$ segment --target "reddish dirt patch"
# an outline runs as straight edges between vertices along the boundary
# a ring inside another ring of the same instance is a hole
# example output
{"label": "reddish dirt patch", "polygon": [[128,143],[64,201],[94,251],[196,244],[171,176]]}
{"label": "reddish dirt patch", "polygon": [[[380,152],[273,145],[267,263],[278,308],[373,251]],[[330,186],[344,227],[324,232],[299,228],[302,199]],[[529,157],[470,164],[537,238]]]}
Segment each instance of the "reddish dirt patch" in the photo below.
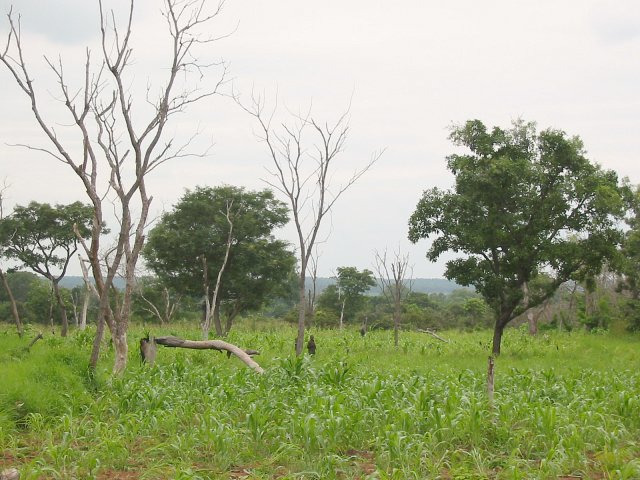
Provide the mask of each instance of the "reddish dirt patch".
{"label": "reddish dirt patch", "polygon": [[136,480],[140,478],[140,473],[135,472],[123,471],[107,470],[100,473],[97,478],[99,480]]}
{"label": "reddish dirt patch", "polygon": [[251,471],[245,468],[239,467],[232,469],[228,474],[228,478],[231,479],[236,479],[238,480],[243,479],[247,479],[251,477]]}
{"label": "reddish dirt patch", "polygon": [[370,475],[376,472],[377,469],[375,463],[375,456],[373,452],[361,450],[350,449],[344,453],[349,456],[354,458],[353,464],[358,467],[361,472],[366,476]]}

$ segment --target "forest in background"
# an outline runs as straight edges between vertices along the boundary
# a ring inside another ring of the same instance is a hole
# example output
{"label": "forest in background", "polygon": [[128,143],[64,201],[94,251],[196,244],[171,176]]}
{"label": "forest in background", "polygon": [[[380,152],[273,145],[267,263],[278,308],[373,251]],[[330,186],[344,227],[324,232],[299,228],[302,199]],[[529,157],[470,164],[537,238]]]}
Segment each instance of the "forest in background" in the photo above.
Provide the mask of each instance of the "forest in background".
{"label": "forest in background", "polygon": [[[412,284],[412,291],[420,293],[442,293],[447,294],[461,287],[454,282],[445,279],[437,278],[416,278],[411,280]],[[65,276],[60,283],[64,288],[71,289],[84,285],[83,277],[79,276]],[[335,285],[337,279],[330,277],[318,277],[316,280],[317,292],[321,293],[330,285]],[[376,295],[380,293],[380,288],[377,286],[371,288],[365,293],[368,295]],[[116,279],[114,282],[115,286],[120,289],[124,287],[124,282]],[[308,278],[309,285],[313,280]]]}

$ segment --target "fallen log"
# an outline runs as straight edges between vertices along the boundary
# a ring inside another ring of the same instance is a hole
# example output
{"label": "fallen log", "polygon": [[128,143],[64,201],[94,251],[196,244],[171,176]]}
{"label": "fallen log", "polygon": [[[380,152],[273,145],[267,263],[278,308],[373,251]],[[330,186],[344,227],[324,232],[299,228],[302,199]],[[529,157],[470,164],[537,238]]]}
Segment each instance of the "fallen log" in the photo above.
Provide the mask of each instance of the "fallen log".
{"label": "fallen log", "polygon": [[220,351],[226,351],[228,355],[232,354],[239,358],[244,363],[258,373],[262,374],[264,371],[257,362],[254,361],[251,356],[260,353],[254,350],[244,350],[230,343],[219,340],[204,340],[200,341],[188,340],[173,336],[155,337],[154,343],[165,346],[174,348],[203,349],[210,349]]}
{"label": "fallen log", "polygon": [[428,334],[441,341],[446,343],[450,343],[449,340],[445,339],[442,337],[436,334],[435,331],[428,329],[418,329],[417,331],[419,332]]}

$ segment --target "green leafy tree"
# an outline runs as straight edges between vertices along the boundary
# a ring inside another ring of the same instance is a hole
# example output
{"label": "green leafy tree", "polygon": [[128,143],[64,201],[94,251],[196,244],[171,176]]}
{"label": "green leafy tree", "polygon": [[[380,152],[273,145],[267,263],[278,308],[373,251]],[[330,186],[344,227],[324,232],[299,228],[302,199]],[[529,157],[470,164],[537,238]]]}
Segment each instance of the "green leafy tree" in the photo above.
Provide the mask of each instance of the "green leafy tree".
{"label": "green leafy tree", "polygon": [[[6,274],[8,283],[15,299],[18,303],[26,301],[28,296],[29,292],[36,282],[40,281],[39,277],[32,272],[20,271],[10,271]],[[0,302],[5,302],[9,301],[8,293],[5,289],[0,289]]]}
{"label": "green leafy tree", "polygon": [[632,331],[640,331],[640,187],[637,186],[629,197],[632,212],[632,216],[626,220],[630,228],[626,233],[616,267],[620,274],[620,280],[617,289],[628,293],[629,297],[624,303],[624,308],[625,314],[629,321],[628,329]]}
{"label": "green leafy tree", "polygon": [[[622,236],[617,223],[624,214],[623,190],[615,172],[603,170],[586,158],[582,142],[578,137],[569,137],[562,131],[550,129],[537,133],[535,124],[516,121],[507,131],[495,126],[490,132],[481,121],[475,120],[453,128],[450,137],[455,145],[468,149],[468,153],[454,154],[447,158],[448,169],[455,175],[455,190],[445,191],[435,188],[425,191],[410,219],[409,238],[413,242],[435,236],[426,257],[434,261],[446,252],[465,253],[467,257],[447,261],[445,276],[464,286],[473,285],[494,312],[495,321],[492,351],[499,355],[503,330],[511,320],[550,297],[563,282],[599,272],[604,261],[614,255]],[[544,272],[552,281],[540,283],[540,288],[532,289],[533,280]],[[530,287],[525,303],[523,288],[528,283]]]}
{"label": "green leafy tree", "polygon": [[17,317],[18,335],[22,336],[24,332],[21,318],[27,320],[26,302],[30,291],[36,284],[42,281],[39,277],[30,272],[19,272],[9,271],[3,274],[3,282],[6,281],[5,288],[0,288],[0,321],[9,321],[12,317],[15,322]]}
{"label": "green leafy tree", "polygon": [[[6,273],[0,264],[0,279],[3,288],[6,293],[10,305],[10,310],[16,325],[18,336],[22,337],[24,333],[24,329],[20,315],[18,304],[14,296]],[[9,243],[13,233],[6,232],[4,233],[0,231],[0,258],[4,257],[4,248]],[[0,222],[4,217],[4,202],[6,194],[5,193],[8,188],[5,180],[4,185],[0,187]]]}
{"label": "green leafy tree", "polygon": [[354,267],[337,267],[336,284],[340,305],[340,321],[341,327],[344,319],[344,321],[352,320],[355,316],[362,308],[366,300],[364,294],[372,287],[376,286],[376,282],[372,271],[365,269],[361,271]]}
{"label": "green leafy tree", "polygon": [[[33,285],[29,291],[27,299],[24,305],[26,317],[30,322],[39,323],[45,325],[49,325],[53,329],[55,324],[62,322],[61,308],[54,308],[59,305],[59,301],[54,294],[51,283],[40,278]],[[59,292],[60,298],[64,303],[66,312],[72,308],[71,292],[68,289],[60,287]]]}
{"label": "green leafy tree", "polygon": [[320,294],[316,302],[316,313],[320,310],[327,312],[331,312],[336,319],[336,325],[337,323],[340,312],[341,302],[340,296],[337,285],[333,284],[327,286]]}
{"label": "green leafy tree", "polygon": [[[198,187],[192,191],[187,191],[171,212],[167,213],[151,231],[143,254],[149,267],[161,281],[183,295],[193,296],[204,295],[203,283],[204,273],[209,278],[216,278],[221,270],[229,241],[228,258],[223,270],[215,301],[211,292],[214,323],[217,335],[224,335],[230,330],[234,318],[242,312],[257,310],[269,299],[285,291],[296,261],[294,256],[288,249],[288,243],[273,238],[272,231],[276,228],[284,226],[288,220],[288,209],[284,203],[275,199],[270,190],[256,191],[247,191],[243,188],[225,185],[217,187]],[[220,319],[222,313],[226,318],[224,328]],[[231,223],[233,228],[230,236]]]}
{"label": "green leafy tree", "polygon": [[[318,298],[317,303],[317,307],[325,312],[331,312],[335,317],[338,324],[342,327],[344,322],[353,321],[358,313],[362,311],[366,304],[366,298],[364,294],[372,287],[376,286],[376,282],[372,272],[367,269],[360,271],[354,267],[337,267],[336,283],[328,286],[322,292]],[[334,317],[325,314],[324,326],[328,324],[326,319]]]}
{"label": "green leafy tree", "polygon": [[90,238],[93,218],[93,208],[78,201],[68,205],[57,205],[53,207],[46,203],[31,202],[28,206],[16,206],[12,215],[0,220],[0,236],[9,239],[4,250],[4,256],[20,261],[23,267],[27,268],[50,281],[58,307],[62,324],[61,335],[66,336],[68,328],[67,308],[61,294],[59,283],[66,273],[70,260],[77,250],[79,234],[82,238]]}

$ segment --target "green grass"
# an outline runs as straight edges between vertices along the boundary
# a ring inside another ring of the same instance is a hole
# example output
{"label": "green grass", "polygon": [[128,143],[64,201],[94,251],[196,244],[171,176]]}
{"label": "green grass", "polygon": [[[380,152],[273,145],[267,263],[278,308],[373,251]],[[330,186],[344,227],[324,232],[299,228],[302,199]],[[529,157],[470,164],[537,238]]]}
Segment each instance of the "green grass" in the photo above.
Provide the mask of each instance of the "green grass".
{"label": "green grass", "polygon": [[[362,479],[448,478],[453,479],[514,479],[574,477],[640,479],[640,337],[602,334],[550,333],[533,338],[520,330],[509,330],[505,336],[502,355],[496,362],[495,406],[487,404],[485,381],[491,332],[442,332],[451,343],[443,343],[425,334],[401,332],[400,348],[393,347],[392,332],[372,332],[362,339],[356,331],[314,330],[319,354],[296,358],[293,353],[294,329],[270,324],[254,331],[242,326],[229,337],[229,342],[262,351],[256,359],[267,371],[259,376],[239,362],[216,352],[160,348],[156,367],[141,367],[134,348],[143,330],[132,330],[130,368],[120,377],[110,377],[111,355],[106,344],[97,379],[86,375],[91,333],[76,333],[67,339],[45,338],[26,353],[14,333],[0,333],[0,457],[0,468],[19,467],[22,479],[79,478],[207,479],[211,478]],[[156,335],[171,334],[198,339],[197,329],[177,325],[151,332]]]}

